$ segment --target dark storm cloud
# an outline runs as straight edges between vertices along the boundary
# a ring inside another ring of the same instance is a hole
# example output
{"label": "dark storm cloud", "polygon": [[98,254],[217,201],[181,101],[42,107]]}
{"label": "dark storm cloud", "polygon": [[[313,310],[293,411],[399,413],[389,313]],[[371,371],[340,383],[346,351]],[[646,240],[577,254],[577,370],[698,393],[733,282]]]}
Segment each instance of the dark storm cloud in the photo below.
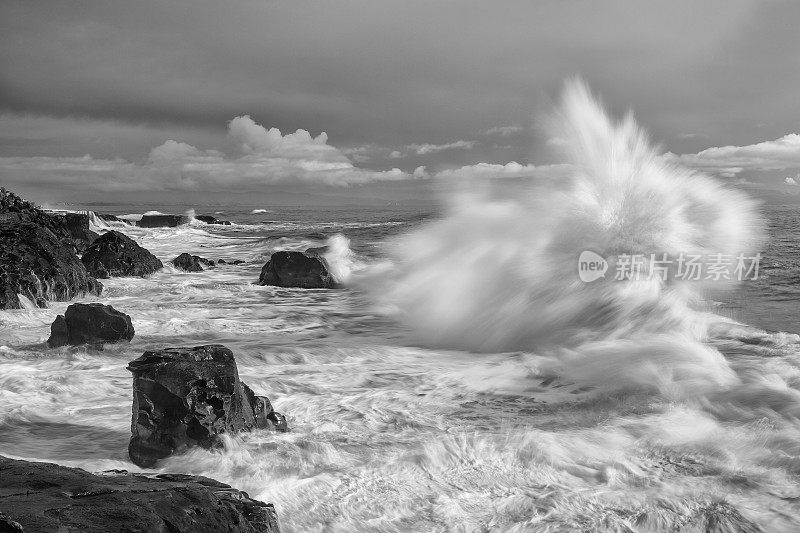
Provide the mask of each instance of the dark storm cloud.
{"label": "dark storm cloud", "polygon": [[800,4],[786,1],[727,0],[695,1],[610,1],[470,2],[286,1],[209,2],[204,0],[146,1],[5,1],[0,8],[0,156],[92,157],[144,165],[151,149],[170,140],[228,153],[234,148],[224,126],[234,117],[248,115],[266,127],[291,132],[304,128],[314,137],[326,131],[330,143],[357,165],[384,172],[401,163],[408,177],[421,165],[432,173],[481,164],[550,164],[548,142],[530,117],[547,106],[565,78],[580,73],[617,113],[633,108],[639,120],[673,153],[699,152],[711,146],[748,146],[797,132],[800,41],[793,21],[800,20]]}

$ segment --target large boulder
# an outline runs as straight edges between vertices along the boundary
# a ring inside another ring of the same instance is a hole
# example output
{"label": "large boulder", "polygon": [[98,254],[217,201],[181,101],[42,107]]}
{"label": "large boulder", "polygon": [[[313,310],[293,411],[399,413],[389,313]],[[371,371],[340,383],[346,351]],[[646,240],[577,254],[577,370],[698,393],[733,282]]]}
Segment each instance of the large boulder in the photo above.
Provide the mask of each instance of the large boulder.
{"label": "large boulder", "polygon": [[55,347],[68,345],[97,344],[112,343],[131,340],[135,333],[130,316],[117,310],[110,306],[97,303],[84,304],[76,303],[69,306],[64,315],[58,315],[51,326],[51,335],[47,342],[50,347]]}
{"label": "large boulder", "polygon": [[122,276],[132,276],[147,277],[163,267],[162,262],[147,250],[125,235],[117,231],[109,231],[98,238],[89,246],[81,259],[88,272],[99,278],[104,278]]}
{"label": "large boulder", "polygon": [[295,251],[280,251],[272,254],[271,258],[262,268],[259,279],[259,284],[283,287],[312,288],[334,288],[338,285],[328,270],[327,263],[324,258],[315,253],[310,253]]}
{"label": "large boulder", "polygon": [[146,213],[136,224],[137,226],[146,228],[167,227],[176,227],[180,225],[187,224],[190,218],[185,215],[161,214],[147,215]]}
{"label": "large boulder", "polygon": [[211,215],[195,215],[195,219],[199,220],[208,224],[225,225],[231,225],[231,221],[217,219],[217,218]]}
{"label": "large boulder", "polygon": [[248,494],[209,478],[182,474],[145,474],[114,470],[95,475],[83,470],[50,463],[15,460],[0,456],[0,531],[107,533],[112,532],[140,532],[193,533],[202,532],[277,533],[279,529],[274,506],[250,498]]}
{"label": "large boulder", "polygon": [[143,467],[151,466],[159,460],[194,446],[210,448],[219,444],[218,436],[224,433],[232,434],[255,428],[271,428],[286,431],[286,419],[274,411],[267,397],[258,397],[240,381],[233,353],[223,345],[208,345],[191,348],[171,348],[146,352],[126,367],[133,375],[132,437],[129,443],[129,456],[134,463]]}
{"label": "large boulder", "polygon": [[22,295],[42,308],[47,300],[62,301],[89,294],[99,295],[103,285],[90,275],[75,253],[74,247],[58,237],[48,228],[32,222],[6,221],[0,220],[0,309],[24,307],[18,295]]}
{"label": "large boulder", "polygon": [[187,253],[183,253],[171,261],[175,267],[188,272],[200,272],[204,270],[203,265],[208,266],[213,266],[215,265],[214,261],[203,258],[195,255],[191,255]]}

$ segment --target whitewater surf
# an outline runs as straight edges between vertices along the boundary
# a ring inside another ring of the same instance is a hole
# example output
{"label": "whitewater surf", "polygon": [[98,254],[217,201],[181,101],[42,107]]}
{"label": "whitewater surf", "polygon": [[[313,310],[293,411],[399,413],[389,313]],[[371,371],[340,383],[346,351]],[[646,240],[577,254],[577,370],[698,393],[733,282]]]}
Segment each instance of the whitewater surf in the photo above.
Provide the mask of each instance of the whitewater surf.
{"label": "whitewater surf", "polygon": [[[147,228],[91,217],[94,231],[120,230],[168,265],[150,278],[108,278],[102,296],[85,299],[109,304],[130,314],[137,333],[130,344],[42,350],[51,322],[69,303],[0,312],[0,442],[4,455],[99,470],[134,469],[125,452],[130,430],[131,389],[126,364],[150,348],[220,343],[234,351],[242,380],[267,395],[289,421],[290,433],[256,431],[226,438],[222,450],[195,449],[159,463],[159,471],[208,475],[275,505],[283,531],[792,531],[800,528],[800,336],[775,328],[768,312],[781,299],[769,292],[790,285],[797,250],[779,244],[791,235],[793,211],[760,207],[744,194],[663,158],[630,116],[614,121],[580,81],[570,84],[550,122],[572,170],[568,177],[507,187],[497,184],[454,193],[441,213],[402,207],[379,209],[224,206],[231,227],[191,223],[173,228]],[[334,275],[348,286],[343,290],[305,290],[256,286],[260,269],[274,251],[322,247]],[[763,251],[767,280],[679,280],[673,264],[664,276],[655,276],[650,254],[699,255],[706,270],[715,254],[753,256]],[[642,254],[639,279],[615,278],[616,264],[591,283],[580,279],[577,261],[586,250],[605,258]],[[181,252],[245,263],[186,273],[167,264]],[[144,212],[184,212],[194,206],[120,205],[107,210],[131,221]],[[756,292],[763,296],[749,300],[750,324],[722,308]]]}

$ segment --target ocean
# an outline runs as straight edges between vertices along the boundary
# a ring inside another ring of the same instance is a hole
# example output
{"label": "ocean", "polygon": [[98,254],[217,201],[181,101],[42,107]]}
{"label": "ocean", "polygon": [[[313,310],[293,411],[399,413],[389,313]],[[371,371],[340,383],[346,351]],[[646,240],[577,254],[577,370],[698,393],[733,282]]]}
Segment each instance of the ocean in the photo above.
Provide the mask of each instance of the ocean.
{"label": "ocean", "polygon": [[[233,349],[241,378],[288,418],[289,433],[255,431],[224,439],[224,450],[195,449],[158,463],[159,471],[207,475],[275,505],[283,531],[799,531],[800,525],[800,312],[797,305],[800,276],[800,207],[757,205],[741,193],[689,175],[646,158],[635,131],[621,126],[622,144],[631,153],[613,164],[585,148],[588,172],[566,190],[540,188],[523,195],[472,191],[440,209],[413,208],[139,205],[71,206],[67,208],[124,215],[195,210],[234,222],[230,227],[195,222],[175,228],[146,229],[92,218],[94,231],[121,230],[160,258],[167,266],[150,278],[112,278],[100,296],[83,299],[109,304],[131,316],[137,334],[131,342],[94,348],[44,348],[51,322],[70,302],[53,302],[48,309],[0,310],[0,454],[18,458],[55,462],[94,471],[137,468],[127,458],[133,392],[126,364],[150,349],[218,343]],[[673,279],[615,280],[611,274],[587,283],[578,278],[578,255],[586,250],[608,254],[655,252],[761,253],[758,278],[740,282],[684,282]],[[258,286],[259,271],[273,251],[329,245],[326,257],[345,289],[309,290]],[[200,273],[179,272],[168,263],[181,252],[245,264],[217,266]]]}

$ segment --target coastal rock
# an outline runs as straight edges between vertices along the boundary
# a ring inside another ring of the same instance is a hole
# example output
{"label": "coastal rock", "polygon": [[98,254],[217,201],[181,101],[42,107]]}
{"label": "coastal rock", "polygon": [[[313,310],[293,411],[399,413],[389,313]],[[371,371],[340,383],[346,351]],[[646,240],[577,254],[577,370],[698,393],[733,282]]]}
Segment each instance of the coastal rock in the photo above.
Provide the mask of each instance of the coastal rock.
{"label": "coastal rock", "polygon": [[285,431],[285,419],[274,412],[268,399],[254,394],[239,378],[233,353],[223,345],[207,345],[192,348],[180,347],[145,352],[141,357],[129,363],[127,368],[133,375],[132,436],[129,445],[129,456],[135,464],[146,468],[159,460],[194,446],[210,448],[219,444],[218,435],[225,433],[234,433],[255,428],[273,428]]}
{"label": "coastal rock", "polygon": [[72,238],[78,252],[82,253],[99,235],[90,229],[90,218],[88,213],[66,213],[58,216],[63,219],[63,224],[69,234]]}
{"label": "coastal rock", "polygon": [[189,218],[185,215],[161,214],[155,215],[144,215],[136,224],[137,226],[145,228],[168,227],[176,227],[180,225],[186,224],[189,222]]}
{"label": "coastal rock", "polygon": [[91,244],[82,257],[82,261],[88,272],[100,278],[124,276],[131,276],[146,277],[161,269],[163,265],[160,260],[127,236],[117,231],[109,231],[98,238]]}
{"label": "coastal rock", "polygon": [[223,265],[221,264],[238,265],[245,264],[245,260],[236,259],[238,260],[227,261],[224,259],[219,259],[216,264]]}
{"label": "coastal rock", "polygon": [[274,506],[250,498],[248,494],[207,477],[178,474],[142,474],[116,470],[95,474],[83,470],[50,463],[15,460],[0,456],[0,532],[80,532],[84,533],[139,532],[190,533],[220,531],[242,533],[277,533],[279,528]]}
{"label": "coastal rock", "polygon": [[131,340],[135,333],[130,316],[117,310],[110,306],[97,303],[84,304],[76,303],[69,306],[64,315],[58,315],[51,327],[51,335],[47,342],[50,347],[55,347],[67,345],[98,344],[111,343]]}
{"label": "coastal rock", "polygon": [[215,265],[214,261],[203,258],[195,255],[191,255],[187,253],[183,253],[171,261],[175,267],[188,272],[200,272],[204,270],[203,265],[212,267]]}
{"label": "coastal rock", "polygon": [[312,253],[293,251],[280,251],[272,254],[271,259],[263,266],[259,279],[259,285],[270,285],[282,287],[313,288],[334,288],[338,285],[328,270],[327,263],[324,258]]}
{"label": "coastal rock", "polygon": [[17,295],[21,295],[43,308],[47,300],[56,301],[67,300],[87,294],[99,295],[102,289],[102,284],[89,274],[75,253],[74,247],[59,238],[48,228],[32,222],[8,222],[0,220],[0,308],[20,308],[24,306]]}
{"label": "coastal rock", "polygon": [[195,215],[195,219],[199,220],[208,224],[225,225],[231,225],[230,221],[222,220],[218,219],[211,215]]}
{"label": "coastal rock", "polygon": [[85,213],[48,213],[4,188],[0,188],[0,222],[7,224],[16,224],[28,222],[36,224],[47,229],[59,240],[66,245],[75,247],[76,252],[82,252],[98,235],[89,229],[89,215]]}

